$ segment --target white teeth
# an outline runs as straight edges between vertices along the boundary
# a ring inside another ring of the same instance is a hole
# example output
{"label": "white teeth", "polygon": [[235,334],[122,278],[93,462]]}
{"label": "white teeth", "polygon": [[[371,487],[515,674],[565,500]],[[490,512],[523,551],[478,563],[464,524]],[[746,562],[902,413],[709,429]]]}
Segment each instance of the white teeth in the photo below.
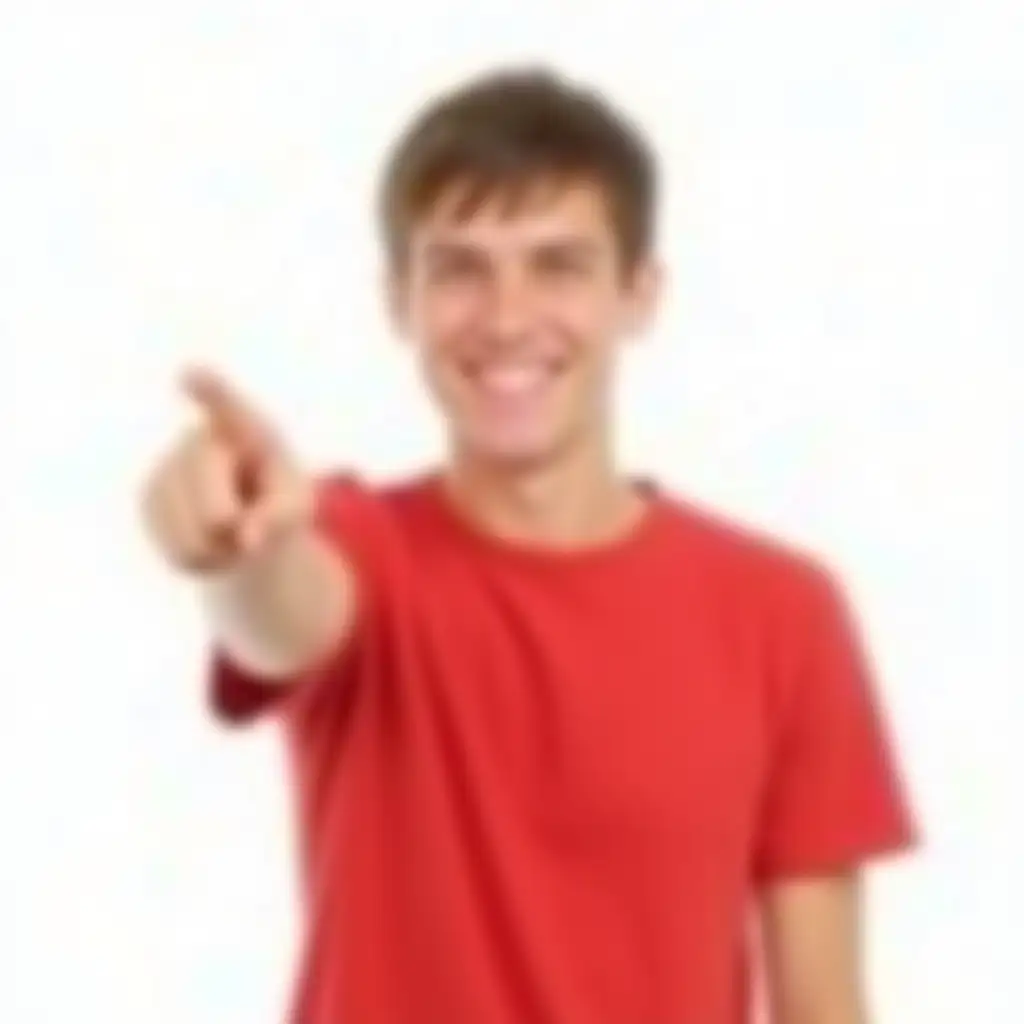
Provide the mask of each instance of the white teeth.
{"label": "white teeth", "polygon": [[479,382],[489,390],[502,395],[512,396],[526,393],[542,384],[545,378],[544,370],[538,366],[516,365],[514,366],[496,366],[483,368],[479,375]]}

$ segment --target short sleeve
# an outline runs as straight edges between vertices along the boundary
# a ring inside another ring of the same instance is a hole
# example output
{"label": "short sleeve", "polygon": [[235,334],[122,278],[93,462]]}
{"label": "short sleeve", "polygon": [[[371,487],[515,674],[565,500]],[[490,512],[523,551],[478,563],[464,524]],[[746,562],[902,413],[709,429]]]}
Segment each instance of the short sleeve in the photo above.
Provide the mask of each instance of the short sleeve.
{"label": "short sleeve", "polygon": [[775,728],[776,741],[769,769],[754,865],[755,877],[759,880],[853,868],[868,859],[906,849],[915,843],[916,834],[892,735],[880,700],[875,673],[844,591],[829,571],[815,567],[812,585],[802,589],[787,630],[791,654],[786,663],[791,677]]}
{"label": "short sleeve", "polygon": [[309,667],[294,679],[283,681],[265,679],[241,667],[219,646],[215,645],[207,652],[206,689],[208,705],[215,719],[224,724],[243,725],[269,712],[276,712],[306,704],[325,689],[343,688],[358,664],[367,629],[374,616],[376,548],[380,542],[378,499],[354,476],[323,476],[316,484],[314,525],[345,557],[357,573],[357,619],[352,637],[346,644],[344,651],[332,652],[318,664]]}

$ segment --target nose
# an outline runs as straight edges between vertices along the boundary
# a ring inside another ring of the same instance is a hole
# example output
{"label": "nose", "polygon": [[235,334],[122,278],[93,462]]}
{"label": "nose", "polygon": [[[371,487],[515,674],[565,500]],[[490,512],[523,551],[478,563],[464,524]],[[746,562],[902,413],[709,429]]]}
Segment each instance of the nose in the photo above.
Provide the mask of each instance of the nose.
{"label": "nose", "polygon": [[526,276],[516,268],[504,270],[492,279],[491,299],[489,311],[490,328],[495,340],[506,341],[516,341],[525,334],[531,319],[531,298]]}

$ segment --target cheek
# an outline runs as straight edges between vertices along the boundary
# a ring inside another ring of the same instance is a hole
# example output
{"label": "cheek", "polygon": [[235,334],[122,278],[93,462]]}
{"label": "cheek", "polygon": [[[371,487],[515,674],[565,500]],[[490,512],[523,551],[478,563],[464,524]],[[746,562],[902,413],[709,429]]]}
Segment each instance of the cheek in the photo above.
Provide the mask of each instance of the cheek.
{"label": "cheek", "polygon": [[554,290],[548,297],[545,307],[546,319],[569,335],[585,344],[599,346],[600,340],[616,333],[619,313],[618,304],[608,289],[600,286],[587,285]]}
{"label": "cheek", "polygon": [[410,328],[413,336],[423,340],[429,346],[461,334],[470,328],[478,318],[479,310],[478,296],[469,289],[453,289],[425,289],[416,295],[410,305]]}
{"label": "cheek", "polygon": [[564,336],[571,339],[575,362],[579,372],[578,377],[600,376],[606,366],[614,356],[618,331],[618,311],[613,303],[591,296],[582,296],[561,303],[549,321],[556,330]]}
{"label": "cheek", "polygon": [[460,404],[460,382],[454,355],[461,347],[463,340],[472,330],[475,317],[470,303],[455,296],[425,296],[411,307],[407,327],[424,382],[437,400],[445,406],[454,407]]}

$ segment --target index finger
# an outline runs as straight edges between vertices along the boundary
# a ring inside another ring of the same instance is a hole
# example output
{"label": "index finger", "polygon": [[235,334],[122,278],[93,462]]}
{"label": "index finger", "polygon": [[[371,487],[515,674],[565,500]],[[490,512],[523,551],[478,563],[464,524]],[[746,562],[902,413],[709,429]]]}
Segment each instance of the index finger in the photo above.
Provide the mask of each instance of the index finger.
{"label": "index finger", "polygon": [[194,367],[185,371],[182,380],[182,387],[186,394],[198,404],[209,418],[212,426],[228,443],[239,448],[243,456],[253,456],[263,453],[270,444],[271,431],[263,417],[247,399],[218,373],[204,367]]}

